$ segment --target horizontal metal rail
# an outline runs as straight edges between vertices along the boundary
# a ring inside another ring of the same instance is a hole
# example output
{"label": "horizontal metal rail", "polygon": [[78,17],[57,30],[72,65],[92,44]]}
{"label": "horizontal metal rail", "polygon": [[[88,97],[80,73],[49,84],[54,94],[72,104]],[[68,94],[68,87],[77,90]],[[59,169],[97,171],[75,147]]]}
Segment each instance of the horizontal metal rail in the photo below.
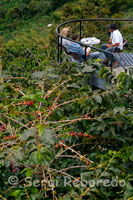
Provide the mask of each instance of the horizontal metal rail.
{"label": "horizontal metal rail", "polygon": [[[124,21],[126,22],[133,21],[133,19],[118,19],[102,18],[96,18],[92,19],[80,19],[67,21],[63,23],[62,23],[59,25],[58,26],[56,29],[56,33],[58,36],[58,59],[59,63],[61,63],[60,54],[62,54],[62,40],[63,38],[72,42],[79,43],[77,44],[84,45],[86,50],[86,47],[89,47],[95,50],[99,50],[98,51],[108,54],[107,53],[112,57],[111,62],[111,69],[113,65],[113,58],[117,59],[116,58],[116,56],[112,53],[105,51],[107,50],[101,50],[103,49],[99,48],[85,44],[82,44],[81,42],[73,40],[69,38],[63,37],[60,33],[60,28],[65,25],[68,24],[72,23],[79,22],[80,26],[80,39],[81,39],[82,23],[82,22],[87,21],[113,21],[111,22],[118,21]],[[125,70],[126,73],[127,70],[121,61],[118,61]],[[59,42],[59,38],[61,38],[61,42]],[[61,44],[61,48],[60,50],[60,46]]]}

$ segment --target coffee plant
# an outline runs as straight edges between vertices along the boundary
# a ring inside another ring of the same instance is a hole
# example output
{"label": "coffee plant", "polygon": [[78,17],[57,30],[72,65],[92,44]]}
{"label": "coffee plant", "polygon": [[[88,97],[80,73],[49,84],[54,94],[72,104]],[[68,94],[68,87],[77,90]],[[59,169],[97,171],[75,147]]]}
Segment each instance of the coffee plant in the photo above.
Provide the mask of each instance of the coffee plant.
{"label": "coffee plant", "polygon": [[[132,200],[132,180],[133,155],[132,138],[132,128],[133,124],[132,107],[132,101],[133,69],[130,67],[129,74],[121,73],[116,77],[112,72],[101,65],[101,61],[99,60],[83,64],[79,66],[75,63],[68,63],[66,59],[60,66],[55,60],[56,54],[56,49],[50,49],[43,51],[35,46],[28,46],[8,43],[5,47],[5,55],[2,60],[2,72],[0,80],[0,137],[1,141],[0,146],[0,198],[4,200],[9,199],[26,200],[24,199],[40,200],[45,199],[62,200],[93,199],[116,200],[120,199],[128,200]],[[96,71],[100,65],[99,77],[107,80],[105,89],[98,89],[88,84],[89,79]]]}

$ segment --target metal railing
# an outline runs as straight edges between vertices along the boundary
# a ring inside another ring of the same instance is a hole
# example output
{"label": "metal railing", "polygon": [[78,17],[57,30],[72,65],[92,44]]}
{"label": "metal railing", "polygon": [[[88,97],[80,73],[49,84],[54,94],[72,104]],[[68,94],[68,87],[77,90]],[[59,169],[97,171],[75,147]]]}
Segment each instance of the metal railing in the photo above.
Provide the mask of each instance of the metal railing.
{"label": "metal railing", "polygon": [[[111,60],[111,69],[112,71],[113,63],[114,59],[118,60],[117,59],[115,55],[115,54],[108,52],[107,51],[100,48],[95,47],[93,46],[89,46],[91,45],[80,43],[82,42],[71,40],[73,39],[63,37],[60,33],[60,28],[64,26],[65,25],[67,25],[73,23],[79,23],[79,30],[80,34],[79,32],[80,39],[81,41],[82,35],[82,24],[87,21],[95,22],[100,21],[107,21],[112,22],[112,23],[121,21],[122,22],[131,22],[129,21],[133,22],[133,19],[118,19],[102,18],[98,18],[94,19],[83,19],[73,20],[67,21],[59,25],[56,29],[56,33],[58,37],[58,61],[61,65],[62,60],[62,56],[61,58],[62,52],[62,39],[64,39],[68,40],[72,42],[79,43],[77,44],[84,45],[85,47],[85,54],[86,56],[86,51],[87,47],[91,47],[90,48],[107,54],[108,53],[112,59]],[[125,72],[127,72],[127,70],[121,61],[118,61],[120,65],[124,68]]]}

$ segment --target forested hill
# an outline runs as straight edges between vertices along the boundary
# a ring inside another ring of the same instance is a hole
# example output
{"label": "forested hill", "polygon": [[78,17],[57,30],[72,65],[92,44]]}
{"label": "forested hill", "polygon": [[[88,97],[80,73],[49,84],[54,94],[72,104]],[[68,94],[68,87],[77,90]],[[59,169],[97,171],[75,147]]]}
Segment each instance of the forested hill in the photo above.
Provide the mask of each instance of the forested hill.
{"label": "forested hill", "polygon": [[111,17],[117,18],[124,17],[132,17],[132,11],[133,5],[132,0],[127,0],[126,2],[123,0],[116,1],[112,0],[108,1],[108,0],[79,0],[78,1],[74,0],[44,0],[0,0],[0,35],[5,39],[10,39],[12,36],[12,40],[19,32],[29,32],[30,28],[38,32],[44,36],[46,34],[47,24],[52,22],[53,24],[70,19],[80,18]]}
{"label": "forested hill", "polygon": [[68,0],[59,0],[61,1],[53,0],[38,0],[4,0],[0,1],[0,34],[5,36],[6,39],[10,34],[8,33],[12,32],[16,33],[16,31],[26,31],[29,27],[31,28],[32,27],[38,30],[37,28],[39,27],[43,27],[51,21],[49,20],[56,21],[58,17],[57,18],[56,14],[52,16],[52,14],[56,9],[61,7],[64,3],[69,2]]}

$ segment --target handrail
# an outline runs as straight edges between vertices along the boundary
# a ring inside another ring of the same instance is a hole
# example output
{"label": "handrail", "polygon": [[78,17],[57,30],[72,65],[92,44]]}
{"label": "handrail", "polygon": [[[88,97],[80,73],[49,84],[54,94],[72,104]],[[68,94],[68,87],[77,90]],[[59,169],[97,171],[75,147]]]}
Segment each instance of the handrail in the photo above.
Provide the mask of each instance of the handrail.
{"label": "handrail", "polygon": [[[59,38],[61,38],[61,55],[62,53],[62,38],[63,38],[70,41],[77,43],[81,45],[84,45],[86,50],[86,47],[90,47],[95,50],[97,50],[104,53],[108,53],[112,58],[111,63],[111,68],[112,70],[113,62],[113,57],[116,58],[116,56],[112,53],[106,51],[99,48],[94,47],[86,44],[82,44],[81,42],[72,40],[72,39],[64,37],[61,35],[60,35],[59,31],[60,33],[60,28],[64,25],[69,24],[75,22],[80,22],[80,39],[81,39],[82,23],[84,21],[133,21],[133,19],[118,19],[102,18],[94,18],[90,19],[81,19],[71,20],[64,22],[57,26],[56,31],[57,36],[58,34],[58,60],[61,64],[60,55],[60,49]],[[119,61],[119,62],[121,65],[125,70],[125,72],[127,71],[124,65]]]}

